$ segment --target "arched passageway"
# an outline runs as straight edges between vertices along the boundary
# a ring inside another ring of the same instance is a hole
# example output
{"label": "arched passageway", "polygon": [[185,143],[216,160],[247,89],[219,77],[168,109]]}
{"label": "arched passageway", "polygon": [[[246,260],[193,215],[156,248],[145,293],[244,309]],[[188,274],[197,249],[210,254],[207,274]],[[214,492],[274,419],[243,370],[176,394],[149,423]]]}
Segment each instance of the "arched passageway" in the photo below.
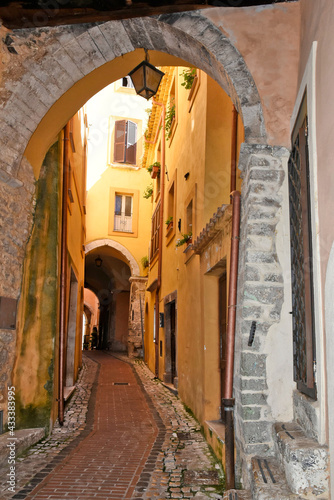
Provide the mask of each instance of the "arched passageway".
{"label": "arched passageway", "polygon": [[99,335],[98,348],[119,352],[126,352],[132,354],[142,347],[142,318],[140,314],[140,300],[145,288],[146,278],[140,276],[138,264],[129,251],[122,245],[112,240],[105,239],[92,241],[86,245],[85,282],[85,286],[94,292],[99,300]]}
{"label": "arched passageway", "polygon": [[[264,335],[279,318],[283,300],[282,270],[278,264],[276,269],[277,283],[271,288],[265,283],[247,283],[243,278],[247,263],[263,262],[262,236],[267,237],[266,257],[272,262],[278,262],[276,243],[276,226],[279,220],[270,210],[275,202],[275,213],[280,210],[282,199],[281,187],[284,177],[284,164],[287,152],[284,148],[267,145],[261,101],[256,86],[243,58],[227,36],[210,20],[200,12],[159,16],[158,20],[149,18],[107,22],[97,26],[84,26],[51,28],[45,40],[42,31],[35,30],[25,33],[25,42],[35,40],[36,51],[31,53],[28,65],[22,65],[0,111],[0,118],[4,124],[0,143],[3,153],[0,170],[2,203],[13,207],[18,198],[22,209],[16,219],[25,229],[20,235],[20,250],[14,259],[6,248],[11,232],[10,220],[4,228],[4,240],[0,243],[5,265],[9,262],[16,278],[11,292],[16,299],[19,295],[25,244],[32,222],[33,190],[34,174],[37,178],[45,154],[59,132],[76,110],[90,97],[107,84],[125,74],[143,59],[144,49],[148,50],[152,64],[191,64],[205,71],[229,94],[242,118],[245,130],[245,143],[242,148],[239,165],[244,177],[243,215],[241,227],[239,306],[236,368],[238,375],[236,386],[239,399],[245,388],[240,374],[255,355],[244,350],[243,334],[249,331],[249,319],[254,311],[254,295],[261,301],[257,314],[265,313],[262,328]],[[243,422],[242,409],[236,416],[240,426],[238,445],[243,454],[253,453],[248,440],[255,422]],[[259,424],[263,430],[257,444],[270,442],[271,426],[270,417],[265,421],[259,416]],[[266,355],[260,351],[257,355],[257,376],[267,380]],[[128,260],[131,271],[130,281],[137,279],[136,264]],[[98,246],[85,249],[94,256]],[[265,410],[270,414],[271,408],[264,403]],[[7,285],[5,281],[0,285],[4,290]],[[11,349],[16,349],[14,340]]]}

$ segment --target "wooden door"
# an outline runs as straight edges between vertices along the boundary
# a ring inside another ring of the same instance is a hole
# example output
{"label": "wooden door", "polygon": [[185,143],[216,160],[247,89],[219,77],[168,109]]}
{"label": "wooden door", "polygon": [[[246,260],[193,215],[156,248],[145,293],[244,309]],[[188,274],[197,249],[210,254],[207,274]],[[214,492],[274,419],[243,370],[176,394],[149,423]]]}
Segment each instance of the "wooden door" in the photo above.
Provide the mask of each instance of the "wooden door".
{"label": "wooden door", "polygon": [[223,406],[224,388],[225,381],[226,359],[226,341],[227,319],[227,287],[226,272],[219,280],[219,355],[220,377],[220,394],[221,406],[220,404],[221,412],[221,420],[224,420],[224,415],[225,415]]}

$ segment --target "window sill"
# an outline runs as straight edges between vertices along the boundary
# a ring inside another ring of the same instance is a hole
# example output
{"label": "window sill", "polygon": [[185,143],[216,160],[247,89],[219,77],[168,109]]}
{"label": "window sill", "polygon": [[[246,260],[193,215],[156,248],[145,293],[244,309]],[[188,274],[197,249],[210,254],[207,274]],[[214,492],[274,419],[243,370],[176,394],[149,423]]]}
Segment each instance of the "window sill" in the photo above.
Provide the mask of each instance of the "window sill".
{"label": "window sill", "polygon": [[176,117],[173,118],[175,119],[173,119],[170,131],[170,134],[168,138],[169,147],[170,147],[173,140],[178,123]]}
{"label": "window sill", "polygon": [[168,230],[167,228],[166,237],[166,246],[168,246],[174,238],[176,233],[174,225],[172,225]]}
{"label": "window sill", "polygon": [[134,170],[136,171],[140,169],[141,168],[137,165],[130,164],[124,163],[109,163],[108,166],[112,168],[127,169]]}
{"label": "window sill", "polygon": [[194,250],[193,249],[193,245],[191,242],[183,251],[185,258],[185,263],[186,265],[195,254]]}
{"label": "window sill", "polygon": [[197,95],[200,83],[200,72],[198,72],[195,77],[191,88],[189,91],[188,99],[189,103],[189,107],[188,112],[190,112],[194,103],[196,96]]}
{"label": "window sill", "polygon": [[158,250],[150,261],[149,267],[150,271],[154,266],[158,260],[159,252]]}

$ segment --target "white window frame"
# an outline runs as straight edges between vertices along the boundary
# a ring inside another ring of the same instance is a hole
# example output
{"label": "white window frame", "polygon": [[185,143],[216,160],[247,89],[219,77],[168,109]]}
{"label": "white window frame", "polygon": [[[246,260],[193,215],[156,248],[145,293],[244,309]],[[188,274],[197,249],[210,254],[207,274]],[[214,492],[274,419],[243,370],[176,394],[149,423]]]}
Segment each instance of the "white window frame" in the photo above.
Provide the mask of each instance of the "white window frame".
{"label": "white window frame", "polygon": [[[133,196],[128,194],[116,193],[115,194],[114,220],[114,231],[124,232],[131,233],[133,232]],[[131,198],[131,215],[126,215],[126,198]],[[116,214],[117,198],[121,198],[121,214]]]}

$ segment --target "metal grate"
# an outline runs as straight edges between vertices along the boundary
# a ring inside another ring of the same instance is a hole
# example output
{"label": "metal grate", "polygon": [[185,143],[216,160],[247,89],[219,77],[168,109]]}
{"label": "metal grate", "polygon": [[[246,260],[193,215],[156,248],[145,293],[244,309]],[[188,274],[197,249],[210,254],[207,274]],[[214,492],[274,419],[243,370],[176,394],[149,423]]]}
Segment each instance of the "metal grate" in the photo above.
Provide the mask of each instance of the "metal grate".
{"label": "metal grate", "polygon": [[306,135],[306,128],[301,128],[295,140],[288,164],[289,187],[290,223],[291,247],[293,330],[294,364],[294,379],[297,383],[298,389],[312,397],[315,397],[315,389],[313,367],[314,356],[313,347],[313,309],[311,231],[309,207],[309,188]]}

